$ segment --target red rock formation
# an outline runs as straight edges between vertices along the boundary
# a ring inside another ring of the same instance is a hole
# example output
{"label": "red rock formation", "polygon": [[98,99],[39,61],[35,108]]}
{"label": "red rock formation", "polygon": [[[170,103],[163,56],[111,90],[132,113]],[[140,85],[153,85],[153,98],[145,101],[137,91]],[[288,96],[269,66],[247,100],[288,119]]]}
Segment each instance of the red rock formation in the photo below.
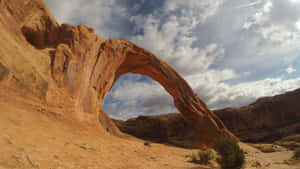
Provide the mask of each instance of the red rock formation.
{"label": "red rock formation", "polygon": [[258,142],[271,142],[279,139],[286,136],[295,134],[300,133],[300,106],[299,102],[300,96],[300,89],[279,95],[271,97],[260,98],[255,102],[247,106],[239,108],[228,108],[220,110],[215,111],[216,115],[224,122],[229,129],[231,131],[243,141]]}
{"label": "red rock formation", "polygon": [[170,114],[159,115],[153,116],[141,116],[124,121],[120,120],[113,120],[114,122],[121,131],[128,134],[142,139],[152,141],[150,142],[164,143],[180,147],[189,148],[194,148],[194,143],[197,139],[195,131],[185,122],[180,114],[176,113],[172,113]]}
{"label": "red rock formation", "polygon": [[[1,85],[5,87],[24,92],[31,97],[38,96],[47,106],[58,107],[57,113],[66,118],[71,119],[92,125],[96,125],[100,122],[103,128],[116,135],[121,135],[118,129],[102,109],[99,105],[101,105],[106,95],[116,80],[122,75],[128,73],[136,73],[146,75],[159,82],[174,99],[174,103],[187,122],[196,132],[198,136],[197,146],[201,146],[212,145],[212,140],[222,137],[229,137],[237,140],[226,128],[222,122],[206,106],[192,90],[186,82],[174,69],[151,53],[141,48],[130,42],[123,40],[106,40],[95,35],[93,30],[83,25],[73,26],[64,24],[58,25],[44,4],[41,0],[0,0],[1,8],[1,37],[11,36],[10,41],[6,43],[17,46],[13,51],[8,51],[2,46],[2,53],[8,52],[0,57],[0,63],[10,72]],[[14,52],[19,55],[14,55],[16,62],[12,61],[10,55]],[[16,63],[24,61],[22,65],[16,68]]]}

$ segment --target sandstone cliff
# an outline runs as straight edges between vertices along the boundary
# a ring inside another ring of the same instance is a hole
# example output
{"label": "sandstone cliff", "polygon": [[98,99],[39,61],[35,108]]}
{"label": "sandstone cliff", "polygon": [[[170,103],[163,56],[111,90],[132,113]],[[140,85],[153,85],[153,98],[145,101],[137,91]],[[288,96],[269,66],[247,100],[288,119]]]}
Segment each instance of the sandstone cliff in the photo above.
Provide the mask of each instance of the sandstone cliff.
{"label": "sandstone cliff", "polygon": [[[273,142],[287,136],[291,135],[300,134],[300,105],[298,102],[300,99],[300,89],[294,91],[272,97],[267,97],[259,99],[254,103],[244,107],[238,108],[228,108],[214,111],[218,117],[222,120],[231,132],[232,132],[243,141],[252,142]],[[144,116],[127,120],[128,121],[115,121],[120,130],[131,135],[156,142],[161,142],[183,147],[190,147],[190,141],[195,135],[187,123],[183,119],[181,115],[176,113],[172,114],[155,116]],[[150,130],[155,128],[155,131]]]}
{"label": "sandstone cliff", "polygon": [[136,73],[146,75],[159,82],[174,99],[174,103],[184,119],[196,133],[197,139],[193,145],[198,146],[211,146],[213,140],[222,137],[228,137],[238,140],[227,129],[220,119],[211,111],[207,107],[178,73],[166,63],[147,51],[130,42],[123,40],[106,40],[97,36],[92,29],[82,25],[74,26],[65,24],[59,25],[41,0],[0,0],[0,7],[0,91],[3,95],[12,92],[17,93],[20,97],[32,100],[47,113],[73,122],[97,127],[101,130],[119,136],[123,135],[103,110],[100,105],[116,80],[122,75],[128,73]]}
{"label": "sandstone cliff", "polygon": [[271,142],[292,134],[300,133],[300,106],[299,102],[300,98],[300,89],[290,92],[272,97],[267,97],[258,99],[257,101],[247,106],[239,108],[229,108],[215,111],[216,115],[218,115],[230,130],[243,140],[253,142]]}
{"label": "sandstone cliff", "polygon": [[197,139],[196,134],[192,128],[185,122],[180,114],[176,113],[171,114],[152,116],[142,116],[135,118],[130,119],[126,121],[114,120],[119,129],[123,132],[141,139],[148,140],[154,142],[168,144],[180,147],[189,148],[194,148],[193,143]]}

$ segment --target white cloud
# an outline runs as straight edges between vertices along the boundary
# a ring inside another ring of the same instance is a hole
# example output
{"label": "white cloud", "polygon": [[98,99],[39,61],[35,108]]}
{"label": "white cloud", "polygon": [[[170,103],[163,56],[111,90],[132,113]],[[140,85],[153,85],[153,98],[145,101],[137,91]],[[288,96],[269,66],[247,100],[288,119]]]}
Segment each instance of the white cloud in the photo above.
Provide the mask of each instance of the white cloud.
{"label": "white cloud", "polygon": [[272,2],[270,1],[272,0],[268,0],[265,4],[263,8],[265,10],[262,10],[266,13],[269,13],[271,10],[273,6]]}
{"label": "white cloud", "polygon": [[101,0],[89,0],[88,2],[84,0],[66,0],[62,1],[58,0],[45,0],[45,2],[52,12],[55,17],[59,23],[69,23],[77,25],[80,24],[84,24],[95,29],[97,34],[105,38],[118,38],[122,36],[122,29],[120,29],[120,25],[123,21],[127,21],[123,18],[128,18],[126,8],[118,4],[118,0],[111,0],[107,1]]}
{"label": "white cloud", "polygon": [[296,28],[300,30],[300,20],[296,23],[295,27],[296,25]]}
{"label": "white cloud", "polygon": [[[212,98],[207,101],[208,105],[213,108],[218,108],[226,106],[238,107],[244,105],[248,104],[254,101],[258,98],[266,96],[272,96],[288,91],[293,90],[299,87],[300,83],[300,78],[289,80],[285,80],[281,78],[268,78],[266,79],[252,82],[248,82],[242,83],[235,85],[228,85],[224,84],[220,85],[214,89],[215,93],[213,93]],[[222,92],[219,94],[216,92]]]}
{"label": "white cloud", "polygon": [[[186,75],[201,73],[207,70],[217,57],[222,57],[224,50],[215,43],[208,44],[203,48],[198,47],[193,45],[199,38],[191,36],[197,26],[207,20],[207,18],[215,14],[222,1],[201,1],[195,0],[187,1],[167,0],[164,10],[160,11],[159,15],[137,16],[131,17],[131,20],[137,24],[139,29],[143,30],[144,34],[135,36],[131,38],[132,41],[149,50],[173,66],[180,73]],[[173,14],[175,10],[178,14]]]}
{"label": "white cloud", "polygon": [[183,16],[188,17],[188,19],[192,19],[192,18],[196,17],[196,22],[202,22],[206,20],[209,17],[215,14],[218,8],[223,2],[223,0],[211,0],[209,1],[193,0],[184,1],[180,0],[166,0],[165,3],[165,12],[172,12],[178,10],[180,11]]}
{"label": "white cloud", "polygon": [[300,0],[289,0],[290,2],[295,3],[300,3]]}
{"label": "white cloud", "polygon": [[270,42],[274,44],[280,45],[284,47],[289,45],[291,41],[295,41],[295,40],[299,41],[299,31],[294,30],[297,20],[300,16],[300,11],[299,13],[300,6],[293,6],[292,4],[278,0],[270,1],[272,0],[266,0],[261,8],[244,23],[243,24],[242,28],[248,30],[253,27],[253,29],[256,33],[261,34],[264,39],[269,43]]}
{"label": "white cloud", "polygon": [[[267,20],[268,22],[269,17],[269,13],[270,13],[273,6],[272,2],[270,1],[272,0],[268,0],[266,1],[265,1],[263,5],[261,10],[259,10],[255,13],[254,14],[254,15],[250,17],[248,21],[244,23],[243,28],[248,29],[255,25],[259,25],[264,24]],[[260,2],[259,4],[261,4]]]}
{"label": "white cloud", "polygon": [[288,41],[292,36],[292,32],[289,32],[284,26],[278,25],[272,25],[270,26],[265,28],[261,30],[262,32],[263,37],[267,40],[269,40],[275,42],[280,42],[284,43]]}
{"label": "white cloud", "polygon": [[46,3],[48,8],[49,8],[56,19],[59,23],[65,23],[66,21],[70,21],[72,17],[72,15],[71,15],[78,6],[78,1],[76,2],[74,2],[74,6],[72,5],[71,4],[71,0],[67,1],[69,0],[62,1],[58,0],[45,0],[45,4]]}
{"label": "white cloud", "polygon": [[238,8],[247,8],[252,7],[258,5],[262,3],[260,0],[257,1],[248,3],[249,4],[244,4],[237,7]]}
{"label": "white cloud", "polygon": [[295,72],[296,72],[296,68],[295,70],[291,65],[290,67],[286,68],[286,72],[289,74],[291,74]]}

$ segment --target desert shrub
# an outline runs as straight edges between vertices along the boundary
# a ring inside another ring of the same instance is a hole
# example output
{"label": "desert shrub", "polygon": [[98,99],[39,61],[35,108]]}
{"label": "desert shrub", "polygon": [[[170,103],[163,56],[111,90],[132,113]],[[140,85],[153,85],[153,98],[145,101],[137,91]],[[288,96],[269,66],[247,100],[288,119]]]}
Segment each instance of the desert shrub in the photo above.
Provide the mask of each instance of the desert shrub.
{"label": "desert shrub", "polygon": [[198,152],[199,162],[201,164],[208,164],[209,161],[213,159],[213,155],[211,151],[207,150],[208,151],[200,151]]}
{"label": "desert shrub", "polygon": [[294,153],[294,158],[296,159],[300,159],[300,148],[299,148],[295,150]]}
{"label": "desert shrub", "polygon": [[196,154],[193,153],[191,156],[191,162],[201,164],[208,164],[210,160],[214,159],[213,158],[213,155],[211,151],[207,150],[208,151],[204,151],[198,150],[200,151]]}
{"label": "desert shrub", "polygon": [[223,169],[237,169],[241,168],[245,161],[245,158],[243,150],[241,150],[239,146],[235,141],[230,139],[224,138],[225,139],[220,139],[215,141],[214,144],[214,148],[216,151],[220,156],[217,160]]}
{"label": "desert shrub", "polygon": [[193,153],[190,157],[191,157],[191,162],[196,163],[198,163],[198,159],[197,155]]}
{"label": "desert shrub", "polygon": [[151,147],[151,143],[149,141],[145,141],[144,144],[146,146]]}

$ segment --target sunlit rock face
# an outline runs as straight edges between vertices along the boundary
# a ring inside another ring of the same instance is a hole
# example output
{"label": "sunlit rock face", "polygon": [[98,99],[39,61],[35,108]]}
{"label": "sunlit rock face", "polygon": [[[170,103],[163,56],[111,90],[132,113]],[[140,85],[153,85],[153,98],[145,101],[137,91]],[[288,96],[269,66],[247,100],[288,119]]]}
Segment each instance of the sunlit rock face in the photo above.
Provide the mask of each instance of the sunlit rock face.
{"label": "sunlit rock face", "polygon": [[54,19],[44,3],[40,0],[0,0],[0,6],[1,42],[0,53],[0,84],[3,90],[13,90],[20,93],[20,97],[34,98],[45,106],[47,110],[51,108],[51,113],[63,118],[93,126],[98,126],[100,121],[102,130],[121,136],[122,134],[106,114],[100,106],[114,83],[121,75],[128,73],[135,73],[145,75],[160,83],[173,98],[175,105],[185,120],[197,134],[198,138],[195,142],[195,146],[200,147],[211,146],[214,140],[221,137],[229,137],[237,140],[226,128],[222,122],[206,106],[193,91],[183,78],[171,67],[166,63],[147,51],[130,42],[123,40],[106,40],[97,36],[92,29],[82,25],[74,26],[65,24],[59,25]]}

